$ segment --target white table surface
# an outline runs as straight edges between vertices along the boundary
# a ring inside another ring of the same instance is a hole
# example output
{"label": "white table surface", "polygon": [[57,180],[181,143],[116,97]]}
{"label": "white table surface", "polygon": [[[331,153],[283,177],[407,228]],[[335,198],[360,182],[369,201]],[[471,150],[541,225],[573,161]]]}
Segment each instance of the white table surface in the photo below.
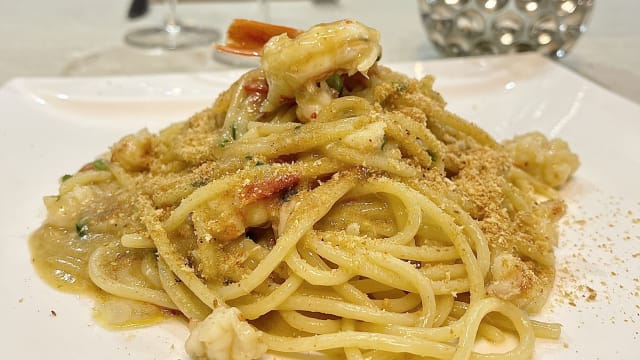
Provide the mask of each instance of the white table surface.
{"label": "white table surface", "polygon": [[[31,76],[66,76],[131,74],[217,70],[231,68],[214,60],[210,49],[205,47],[187,51],[175,51],[169,54],[131,48],[124,44],[123,37],[126,31],[146,25],[160,23],[166,12],[163,4],[154,5],[145,17],[131,21],[125,17],[131,0],[0,0],[0,33],[4,36],[0,59],[0,84],[12,78]],[[561,62],[578,73],[640,104],[640,22],[636,19],[640,13],[640,2],[631,0],[597,0],[588,31],[568,55]],[[279,0],[271,2],[267,16],[270,21],[306,29],[315,23],[345,18],[353,18],[381,31],[384,62],[420,60],[439,58],[438,53],[428,41],[419,18],[417,2],[413,0],[350,0],[328,1]],[[178,6],[181,19],[188,23],[213,26],[224,31],[232,19],[237,17],[263,19],[265,15],[254,1],[217,1],[184,2]]]}

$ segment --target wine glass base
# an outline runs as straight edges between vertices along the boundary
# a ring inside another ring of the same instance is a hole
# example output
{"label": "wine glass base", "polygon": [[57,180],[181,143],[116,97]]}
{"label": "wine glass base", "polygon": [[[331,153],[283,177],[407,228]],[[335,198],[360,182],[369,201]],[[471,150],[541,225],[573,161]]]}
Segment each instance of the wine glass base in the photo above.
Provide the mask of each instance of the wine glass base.
{"label": "wine glass base", "polygon": [[143,48],[156,48],[173,50],[178,49],[209,45],[220,38],[220,34],[216,29],[201,27],[182,25],[174,25],[172,26],[156,27],[144,28],[132,31],[125,35],[125,42],[130,45]]}
{"label": "wine glass base", "polygon": [[69,76],[110,76],[177,73],[188,73],[206,71],[226,70],[232,68],[212,60],[210,47],[195,47],[178,50],[155,48],[141,48],[123,44],[112,46],[100,47],[81,53],[77,53],[73,55],[62,70],[60,75]]}

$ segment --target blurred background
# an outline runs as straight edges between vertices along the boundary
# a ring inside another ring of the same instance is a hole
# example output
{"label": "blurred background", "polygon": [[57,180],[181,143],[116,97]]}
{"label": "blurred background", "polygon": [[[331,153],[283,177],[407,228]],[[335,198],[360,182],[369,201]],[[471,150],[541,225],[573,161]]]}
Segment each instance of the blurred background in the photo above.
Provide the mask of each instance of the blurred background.
{"label": "blurred background", "polygon": [[[176,50],[134,47],[124,42],[125,35],[131,31],[149,26],[162,24],[166,20],[168,6],[162,1],[150,1],[147,9],[134,18],[128,16],[133,0],[57,0],[53,1],[27,0],[16,1],[0,0],[1,23],[0,30],[5,37],[0,56],[0,84],[14,77],[38,76],[42,77],[143,74],[225,70],[251,64],[215,56],[213,49],[208,45]],[[217,29],[223,35],[233,18],[255,19],[305,29],[316,23],[346,18],[353,18],[379,30],[382,35],[383,59],[384,63],[436,59],[444,57],[429,40],[421,19],[419,2],[412,0],[290,0],[250,1],[193,0],[178,2],[177,15],[184,23]],[[640,10],[640,2],[628,0],[598,0],[595,4],[587,30],[566,56],[558,61],[582,75],[640,104],[640,26],[636,20]]]}

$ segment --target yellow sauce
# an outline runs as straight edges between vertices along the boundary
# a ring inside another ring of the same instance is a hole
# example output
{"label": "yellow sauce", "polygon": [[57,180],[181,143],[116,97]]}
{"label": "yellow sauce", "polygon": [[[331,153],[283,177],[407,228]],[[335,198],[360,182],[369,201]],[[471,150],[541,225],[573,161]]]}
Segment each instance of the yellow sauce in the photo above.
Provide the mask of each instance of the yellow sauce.
{"label": "yellow sauce", "polygon": [[87,268],[90,255],[99,247],[114,241],[113,235],[93,234],[81,237],[74,231],[45,224],[31,235],[29,242],[33,264],[38,274],[47,284],[56,289],[64,292],[89,296],[97,300],[93,310],[94,319],[102,326],[112,329],[119,329],[151,325],[171,317],[175,317],[173,312],[151,304],[121,298],[107,293],[95,285],[90,279]]}
{"label": "yellow sauce", "polygon": [[95,249],[114,240],[112,236],[106,235],[91,235],[81,238],[75,232],[45,224],[31,235],[29,242],[32,258],[32,262],[39,276],[50,286],[64,292],[94,296],[105,294],[99,288],[95,286],[89,277],[87,267],[89,257]]}

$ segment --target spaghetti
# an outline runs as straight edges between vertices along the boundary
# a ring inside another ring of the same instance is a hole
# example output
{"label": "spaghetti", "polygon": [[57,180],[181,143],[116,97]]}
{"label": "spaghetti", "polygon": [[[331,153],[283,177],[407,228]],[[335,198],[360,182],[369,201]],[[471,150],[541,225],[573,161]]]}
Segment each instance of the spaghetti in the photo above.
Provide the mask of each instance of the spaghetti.
{"label": "spaghetti", "polygon": [[[291,353],[318,352],[350,359],[383,359],[410,356],[444,359],[531,358],[536,337],[559,338],[560,326],[530,321],[527,314],[538,311],[545,302],[554,281],[554,247],[558,238],[556,224],[565,209],[554,188],[564,184],[579,164],[564,142],[529,133],[502,145],[478,127],[445,110],[445,102],[433,88],[433,77],[415,80],[377,64],[381,52],[377,31],[349,20],[316,26],[291,38],[285,34],[274,37],[265,45],[261,66],[244,74],[209,108],[154,135],[144,131],[122,138],[109,152],[62,181],[59,195],[45,198],[48,219],[30,240],[35,266],[49,283],[68,292],[95,292],[102,301],[97,308],[100,321],[116,326],[153,322],[169,309],[185,316],[192,324],[186,350],[194,359],[256,359],[267,351]],[[508,332],[517,335],[518,346],[499,355],[474,353],[474,342],[481,337],[499,343]]]}

